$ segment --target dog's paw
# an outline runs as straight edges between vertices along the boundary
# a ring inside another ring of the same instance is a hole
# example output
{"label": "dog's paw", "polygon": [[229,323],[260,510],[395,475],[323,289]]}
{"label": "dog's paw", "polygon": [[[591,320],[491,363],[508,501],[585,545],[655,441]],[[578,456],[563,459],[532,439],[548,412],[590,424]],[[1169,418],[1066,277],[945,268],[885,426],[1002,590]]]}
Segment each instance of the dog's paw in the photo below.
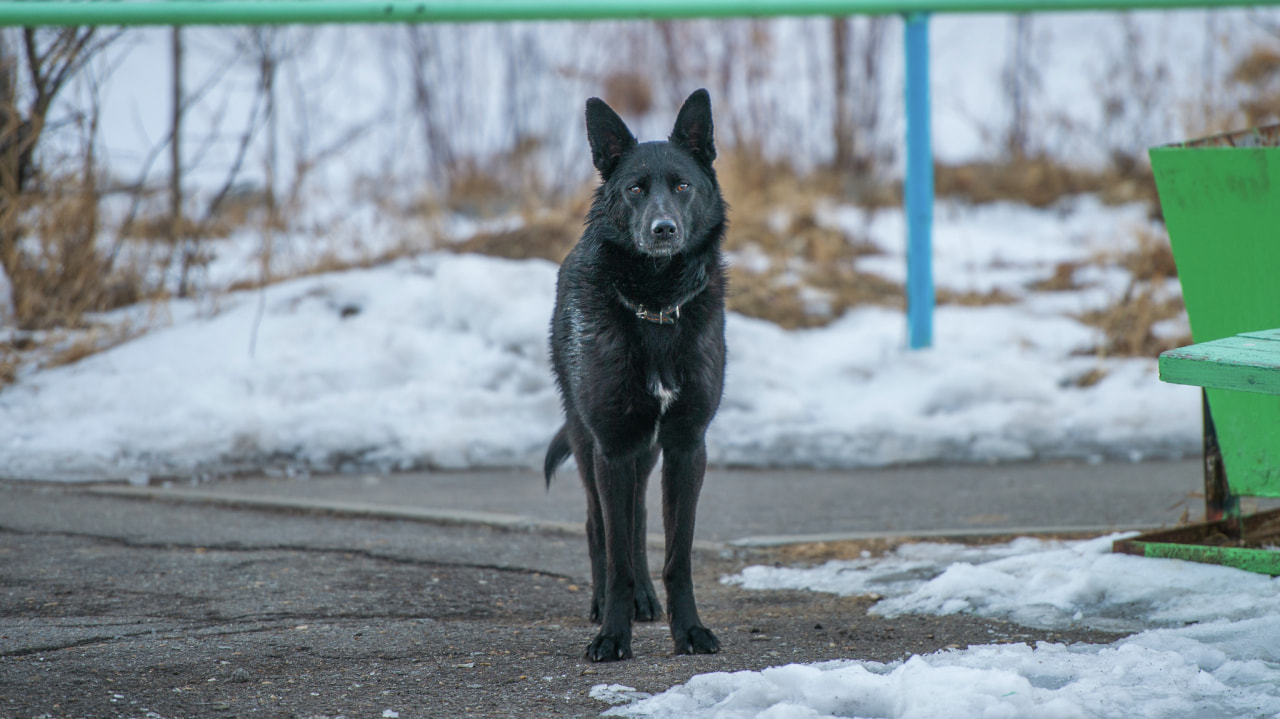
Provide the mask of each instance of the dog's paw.
{"label": "dog's paw", "polygon": [[630,637],[614,635],[607,635],[602,633],[597,635],[589,645],[584,656],[588,661],[597,662],[603,662],[625,660],[633,657],[630,643]]}
{"label": "dog's paw", "polygon": [[674,637],[674,653],[678,655],[699,654],[714,654],[720,651],[720,643],[713,633],[707,628],[700,626],[693,626],[681,634]]}
{"label": "dog's paw", "polygon": [[642,622],[647,622],[661,619],[664,615],[662,604],[659,600],[653,587],[649,586],[638,586],[635,595],[635,613],[634,620]]}
{"label": "dog's paw", "polygon": [[601,603],[600,598],[593,598],[590,608],[589,617],[590,622],[594,624],[601,624],[602,620]]}

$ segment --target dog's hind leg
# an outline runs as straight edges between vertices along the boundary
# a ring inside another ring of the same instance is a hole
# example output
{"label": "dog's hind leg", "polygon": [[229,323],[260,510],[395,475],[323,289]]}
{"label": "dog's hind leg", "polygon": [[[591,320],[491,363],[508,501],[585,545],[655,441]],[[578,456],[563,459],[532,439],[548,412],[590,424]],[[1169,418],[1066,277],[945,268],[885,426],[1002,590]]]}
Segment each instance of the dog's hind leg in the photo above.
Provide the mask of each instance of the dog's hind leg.
{"label": "dog's hind leg", "polygon": [[636,576],[634,545],[636,512],[636,460],[634,455],[617,458],[606,455],[597,444],[594,454],[594,479],[604,522],[605,547],[607,556],[605,594],[601,610],[601,628],[584,655],[590,661],[613,661],[631,658],[632,621],[635,613]]}
{"label": "dog's hind leg", "polygon": [[606,584],[606,563],[605,528],[600,497],[596,484],[593,440],[590,435],[580,424],[572,422],[566,425],[580,476],[586,493],[587,505],[586,531],[591,569],[592,595],[589,616],[591,622],[600,624]]}
{"label": "dog's hind leg", "polygon": [[662,476],[663,509],[666,551],[663,573],[675,654],[706,654],[719,652],[719,641],[710,630],[703,626],[699,618],[693,592],[692,571],[692,545],[694,534],[696,506],[706,468],[706,450],[704,441],[700,438],[690,441],[663,441],[664,461]]}
{"label": "dog's hind leg", "polygon": [[656,444],[652,449],[637,456],[636,463],[635,531],[632,544],[634,557],[633,564],[636,572],[635,617],[637,621],[653,621],[663,617],[663,609],[650,576],[647,554],[646,492],[649,478],[660,452]]}

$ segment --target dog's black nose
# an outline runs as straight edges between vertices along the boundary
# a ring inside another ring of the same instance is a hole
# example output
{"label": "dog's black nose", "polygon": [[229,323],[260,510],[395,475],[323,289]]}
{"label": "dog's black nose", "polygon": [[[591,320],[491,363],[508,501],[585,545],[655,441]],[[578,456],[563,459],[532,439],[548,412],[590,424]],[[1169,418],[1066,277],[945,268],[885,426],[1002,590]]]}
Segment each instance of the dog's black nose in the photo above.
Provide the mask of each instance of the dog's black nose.
{"label": "dog's black nose", "polygon": [[670,240],[675,238],[677,234],[677,228],[675,224],[672,220],[663,218],[655,220],[651,225],[651,232],[655,239],[660,240]]}

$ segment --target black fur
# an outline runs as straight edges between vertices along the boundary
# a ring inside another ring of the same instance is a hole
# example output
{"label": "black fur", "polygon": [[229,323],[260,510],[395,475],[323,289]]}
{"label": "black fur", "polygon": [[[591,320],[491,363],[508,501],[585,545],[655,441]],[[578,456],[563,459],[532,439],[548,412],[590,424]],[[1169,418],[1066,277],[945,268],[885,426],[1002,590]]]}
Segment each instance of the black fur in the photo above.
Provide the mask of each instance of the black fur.
{"label": "black fur", "polygon": [[699,620],[693,593],[690,563],[696,505],[706,467],[705,433],[721,399],[725,360],[724,325],[724,271],[720,247],[726,226],[726,207],[711,163],[716,157],[709,94],[698,89],[683,104],[668,142],[638,143],[616,113],[597,97],[586,102],[586,124],[593,162],[601,176],[583,236],[560,268],[556,305],[551,328],[551,355],[567,419],[549,445],[544,465],[548,484],[557,466],[573,453],[588,496],[587,530],[593,577],[592,619],[603,625],[585,653],[592,662],[630,658],[632,622],[657,619],[663,612],[649,575],[645,547],[645,488],[660,451],[663,457],[662,486],[666,555],[662,571],[675,654],[712,653],[719,651],[719,641]]}

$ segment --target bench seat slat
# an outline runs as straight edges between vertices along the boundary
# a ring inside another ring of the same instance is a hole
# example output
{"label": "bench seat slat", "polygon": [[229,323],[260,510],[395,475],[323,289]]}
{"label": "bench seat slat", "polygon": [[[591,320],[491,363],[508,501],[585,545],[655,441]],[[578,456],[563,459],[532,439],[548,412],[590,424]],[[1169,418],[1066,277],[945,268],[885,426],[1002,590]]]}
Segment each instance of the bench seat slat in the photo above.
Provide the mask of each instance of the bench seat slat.
{"label": "bench seat slat", "polygon": [[1167,351],[1159,356],[1160,380],[1168,382],[1214,388],[1280,395],[1280,331],[1263,331],[1207,342]]}

